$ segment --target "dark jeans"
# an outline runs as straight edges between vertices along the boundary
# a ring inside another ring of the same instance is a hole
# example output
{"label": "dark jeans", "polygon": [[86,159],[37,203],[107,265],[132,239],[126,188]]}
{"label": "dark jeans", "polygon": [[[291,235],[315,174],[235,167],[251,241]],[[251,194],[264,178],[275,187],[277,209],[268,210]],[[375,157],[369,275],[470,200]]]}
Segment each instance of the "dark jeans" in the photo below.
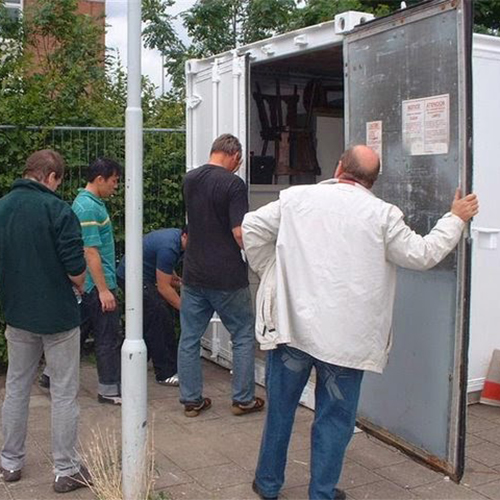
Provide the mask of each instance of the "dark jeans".
{"label": "dark jeans", "polygon": [[[89,293],[85,293],[82,297],[82,312],[83,324],[88,323],[93,334],[97,365],[98,379],[98,393],[104,396],[114,396],[120,393],[121,371],[121,347],[123,339],[120,327],[120,311],[118,307],[113,312],[103,312],[99,298],[97,288],[94,287]],[[116,299],[116,293],[112,291],[115,296]]]}
{"label": "dark jeans", "polygon": [[164,380],[172,376],[177,373],[177,343],[174,326],[174,310],[158,292],[156,286],[149,283],[144,286],[143,297],[143,314],[144,338],[148,352],[148,358],[152,359],[156,380]]}
{"label": "dark jeans", "polygon": [[[152,359],[156,380],[160,381],[169,378],[177,373],[177,340],[175,335],[174,320],[175,311],[163,298],[159,293],[155,285],[149,283],[145,283],[143,291],[143,330],[144,340],[147,346],[148,360]],[[125,292],[125,281],[118,277],[118,285]]]}

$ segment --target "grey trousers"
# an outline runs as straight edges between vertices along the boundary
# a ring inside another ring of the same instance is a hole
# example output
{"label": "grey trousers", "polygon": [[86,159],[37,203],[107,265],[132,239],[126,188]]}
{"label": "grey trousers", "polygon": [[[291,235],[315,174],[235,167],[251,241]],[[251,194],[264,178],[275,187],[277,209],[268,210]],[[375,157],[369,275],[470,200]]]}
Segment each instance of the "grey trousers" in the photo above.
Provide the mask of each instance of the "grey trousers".
{"label": "grey trousers", "polygon": [[32,385],[36,376],[41,356],[43,352],[51,377],[50,388],[52,407],[52,447],[55,475],[64,476],[76,474],[80,469],[80,461],[76,450],[79,410],[77,399],[79,384],[80,342],[80,327],[55,334],[37,334],[7,325],[6,334],[9,360],[6,384],[6,393],[2,411],[2,426],[4,441],[1,457],[1,464],[4,469],[19,471],[24,465],[29,406],[29,401]]}

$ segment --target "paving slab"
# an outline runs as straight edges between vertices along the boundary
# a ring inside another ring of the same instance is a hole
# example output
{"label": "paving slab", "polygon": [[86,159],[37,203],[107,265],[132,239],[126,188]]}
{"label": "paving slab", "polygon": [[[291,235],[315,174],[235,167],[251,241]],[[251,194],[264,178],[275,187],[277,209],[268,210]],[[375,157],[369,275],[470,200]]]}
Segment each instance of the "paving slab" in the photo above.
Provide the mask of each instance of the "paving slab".
{"label": "paving slab", "polygon": [[484,500],[488,498],[480,493],[462,485],[458,485],[445,478],[441,480],[428,485],[418,487],[412,490],[411,491],[420,497],[429,500]]}
{"label": "paving slab", "polygon": [[418,496],[410,490],[402,488],[387,480],[381,480],[381,481],[354,488],[348,490],[349,496],[357,500],[407,500],[419,498]]}
{"label": "paving slab", "polygon": [[245,470],[253,473],[257,462],[260,443],[252,436],[245,433],[238,432],[237,430],[232,430],[232,432],[224,435],[222,439],[218,439],[216,435],[211,437],[210,442],[214,449]]}
{"label": "paving slab", "polygon": [[258,500],[259,496],[254,493],[251,486],[251,483],[248,483],[221,489],[215,492],[218,500]]}
{"label": "paving slab", "polygon": [[495,426],[478,432],[475,432],[475,435],[484,440],[490,442],[500,445],[500,425],[496,424],[492,424]]}
{"label": "paving slab", "polygon": [[487,442],[479,444],[466,448],[466,456],[484,464],[484,465],[492,467],[495,466],[500,465],[500,446],[493,443]]}
{"label": "paving slab", "polygon": [[475,490],[491,500],[500,500],[500,480],[486,484],[475,488]]}
{"label": "paving slab", "polygon": [[168,499],[175,500],[213,500],[217,499],[217,496],[208,490],[202,487],[196,483],[188,483],[170,487],[163,490],[166,494]]}
{"label": "paving slab", "polygon": [[75,500],[96,500],[96,498],[92,491],[88,488],[81,488],[75,492]]}
{"label": "paving slab", "polygon": [[3,484],[0,484],[0,500],[12,500],[12,497],[10,493],[5,484],[1,483]]}
{"label": "paving slab", "polygon": [[154,482],[155,480],[154,486],[156,490],[161,490],[172,486],[194,482],[194,478],[185,471],[179,467],[162,453],[156,449],[154,460]]}
{"label": "paving slab", "polygon": [[404,454],[395,449],[389,447],[374,438],[366,438],[354,441],[353,445],[348,448],[347,455],[348,458],[371,470],[375,470],[390,465],[394,465],[405,461],[406,459]]}
{"label": "paving slab", "polygon": [[[13,487],[13,485],[8,485],[7,488],[13,500],[54,500],[57,495],[53,490],[52,483],[42,483],[35,485],[25,485],[21,487]],[[75,498],[76,498],[76,494],[69,494]],[[68,500],[73,500],[70,498],[68,498]]]}
{"label": "paving slab", "polygon": [[498,471],[492,468],[486,466],[480,462],[470,458],[467,458],[464,475],[461,481],[461,484],[467,487],[474,487],[500,479],[498,475]]}
{"label": "paving slab", "polygon": [[339,484],[339,487],[348,491],[354,488],[371,484],[382,480],[381,476],[360,465],[353,461],[347,460],[344,465]]}
{"label": "paving slab", "polygon": [[[196,418],[186,418],[179,400],[178,388],[164,387],[154,383],[154,372],[148,370],[148,415],[155,451],[155,489],[171,500],[240,500],[257,498],[251,488],[263,427],[265,412],[235,418],[231,412],[231,377],[230,372],[204,360],[205,392],[213,401],[213,407]],[[346,490],[349,499],[373,499],[500,500],[500,409],[473,404],[469,409],[469,425],[467,439],[467,457],[465,474],[461,486],[445,480],[443,475],[430,470],[413,461],[397,450],[362,432],[355,434],[349,447],[339,486]],[[52,491],[52,480],[50,424],[50,394],[34,384],[31,398],[26,463],[21,482],[8,485],[0,482],[0,500],[46,499],[69,500],[91,500],[94,494],[86,488],[61,498]],[[310,461],[310,432],[315,413],[301,406],[297,412],[289,451],[285,482],[281,499],[307,499]],[[97,426],[104,432],[114,432],[120,446],[121,408],[97,403],[95,390],[97,382],[95,366],[83,363],[79,399],[81,412],[80,439],[83,448],[88,445]],[[0,377],[0,395],[4,384],[4,377]],[[256,394],[263,396],[265,391],[259,387]]]}
{"label": "paving slab", "polygon": [[482,439],[479,437],[471,433],[467,433],[466,438],[466,447],[468,447],[483,443],[485,442],[484,439]]}
{"label": "paving slab", "polygon": [[473,434],[477,434],[483,431],[486,431],[490,429],[499,428],[500,424],[495,421],[490,420],[473,414],[468,416],[467,421],[467,431]]}
{"label": "paving slab", "polygon": [[240,467],[236,464],[230,462],[222,465],[211,466],[190,471],[190,474],[199,485],[208,490],[212,491],[243,484],[251,484],[254,474]]}
{"label": "paving slab", "polygon": [[403,462],[393,465],[387,467],[377,468],[376,473],[379,475],[401,487],[407,489],[413,488],[441,480],[441,477],[433,471],[426,467],[409,459],[405,459]]}
{"label": "paving slab", "polygon": [[476,416],[481,418],[495,422],[500,422],[500,407],[493,406],[481,404],[473,404],[475,405],[470,405],[468,411],[470,415]]}
{"label": "paving slab", "polygon": [[188,471],[214,465],[228,464],[232,461],[225,456],[210,447],[206,447],[206,442],[202,436],[187,436],[179,441],[171,441],[167,449],[162,451],[170,460],[183,470]]}
{"label": "paving slab", "polygon": [[288,500],[303,500],[308,498],[308,485],[301,485],[303,486],[291,487],[293,488],[285,487],[280,493],[280,499],[282,498]]}

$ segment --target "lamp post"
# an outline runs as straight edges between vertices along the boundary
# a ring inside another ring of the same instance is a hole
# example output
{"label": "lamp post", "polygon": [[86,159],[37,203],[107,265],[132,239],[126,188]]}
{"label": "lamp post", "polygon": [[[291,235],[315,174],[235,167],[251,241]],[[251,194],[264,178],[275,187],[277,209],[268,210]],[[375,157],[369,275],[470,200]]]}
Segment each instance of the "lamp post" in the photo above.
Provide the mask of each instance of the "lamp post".
{"label": "lamp post", "polygon": [[147,462],[147,352],[143,337],[142,281],[143,183],[143,121],[141,103],[141,0],[128,0],[127,95],[125,138],[126,144],[125,167],[125,191],[126,215],[125,232],[126,272],[126,337],[122,347],[122,448],[123,498],[127,500],[136,500],[145,497]]}

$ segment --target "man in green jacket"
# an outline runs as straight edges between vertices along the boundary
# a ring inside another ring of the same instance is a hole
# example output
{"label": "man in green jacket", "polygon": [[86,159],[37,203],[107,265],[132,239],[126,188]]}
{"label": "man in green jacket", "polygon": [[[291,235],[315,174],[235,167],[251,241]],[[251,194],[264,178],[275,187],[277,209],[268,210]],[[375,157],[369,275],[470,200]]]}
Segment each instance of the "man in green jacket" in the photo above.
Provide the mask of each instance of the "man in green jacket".
{"label": "man in green jacket", "polygon": [[43,352],[51,375],[52,427],[52,447],[55,473],[54,490],[61,493],[72,491],[87,484],[90,478],[76,451],[78,418],[77,396],[79,385],[80,315],[74,289],[82,292],[85,275],[85,262],[79,222],[69,205],[61,200],[55,193],[62,180],[65,162],[57,152],[42,149],[28,158],[22,179],[15,181],[11,191],[0,200],[0,297],[7,325],[6,334],[9,361],[6,384],[6,393],[2,411],[3,445],[1,453],[1,471],[4,481],[12,482],[20,480],[26,456],[25,442],[27,431],[30,391]]}

